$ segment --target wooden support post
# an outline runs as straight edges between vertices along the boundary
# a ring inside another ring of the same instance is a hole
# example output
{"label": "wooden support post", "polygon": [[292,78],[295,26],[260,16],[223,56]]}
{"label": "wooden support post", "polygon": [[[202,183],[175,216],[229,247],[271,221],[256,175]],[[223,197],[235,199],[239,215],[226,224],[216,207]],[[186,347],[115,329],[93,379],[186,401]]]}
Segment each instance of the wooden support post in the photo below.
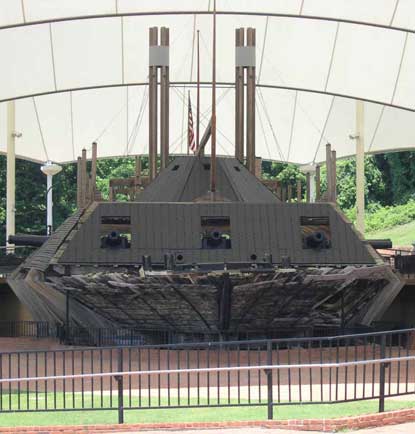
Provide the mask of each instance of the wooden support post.
{"label": "wooden support post", "polygon": [[302,186],[301,181],[299,178],[297,181],[297,201],[298,203],[302,202]]}
{"label": "wooden support post", "polygon": [[292,185],[290,184],[288,184],[287,189],[287,201],[290,202],[291,202],[292,198]]}
{"label": "wooden support post", "polygon": [[321,180],[320,169],[320,165],[317,165],[316,168],[315,182],[316,184],[316,201],[320,201],[321,197]]}
{"label": "wooden support post", "polygon": [[282,186],[281,189],[281,200],[282,202],[286,202],[286,196],[287,190],[286,192],[286,187]]}
{"label": "wooden support post", "polygon": [[140,156],[136,156],[135,159],[135,171],[136,185],[141,185],[142,183],[142,178],[141,180],[142,172],[142,161]]}
{"label": "wooden support post", "polygon": [[85,207],[87,204],[87,186],[88,182],[87,167],[87,152],[85,148],[82,150],[81,169],[81,177],[82,181],[81,186],[81,207]]}
{"label": "wooden support post", "polygon": [[[169,66],[161,66],[160,91],[160,135],[161,169],[164,169],[168,165],[169,155]],[[163,26],[160,31],[160,35],[161,39],[160,44],[162,46],[169,47],[169,29]]]}
{"label": "wooden support post", "polygon": [[[235,156],[243,165],[244,159],[244,66],[236,66],[235,71]],[[244,46],[245,40],[245,32],[243,28],[236,29],[235,42],[236,47],[240,47]]]}
{"label": "wooden support post", "polygon": [[[247,150],[247,168],[251,173],[255,173],[255,156],[256,152],[255,147],[255,104],[256,82],[256,66],[249,66],[247,69],[247,126],[246,134]],[[252,28],[247,28],[247,47],[256,47],[256,31]]]}
{"label": "wooden support post", "polygon": [[309,203],[311,202],[311,174],[312,173],[308,172],[306,174],[306,202]]}
{"label": "wooden support post", "polygon": [[[149,176],[151,182],[156,177],[157,171],[157,99],[157,66],[151,65],[149,67]],[[150,30],[149,37],[150,47],[157,46],[158,44],[158,28],[153,26]]]}
{"label": "wooden support post", "polygon": [[82,166],[81,157],[78,157],[77,160],[77,207],[78,209],[82,207]]}
{"label": "wooden support post", "polygon": [[326,149],[326,166],[327,186],[327,201],[330,202],[332,201],[332,165],[331,160],[332,156],[331,149],[331,144],[327,142]]}
{"label": "wooden support post", "polygon": [[258,179],[262,179],[262,159],[261,157],[257,157],[255,160],[255,175]]}
{"label": "wooden support post", "polygon": [[97,162],[97,143],[93,141],[92,146],[92,152],[91,167],[90,184],[89,189],[90,195],[90,199],[91,201],[95,201],[96,191],[96,184]]}
{"label": "wooden support post", "polygon": [[337,180],[336,159],[337,159],[335,150],[332,150],[331,156],[332,170],[332,200],[333,202],[337,202]]}

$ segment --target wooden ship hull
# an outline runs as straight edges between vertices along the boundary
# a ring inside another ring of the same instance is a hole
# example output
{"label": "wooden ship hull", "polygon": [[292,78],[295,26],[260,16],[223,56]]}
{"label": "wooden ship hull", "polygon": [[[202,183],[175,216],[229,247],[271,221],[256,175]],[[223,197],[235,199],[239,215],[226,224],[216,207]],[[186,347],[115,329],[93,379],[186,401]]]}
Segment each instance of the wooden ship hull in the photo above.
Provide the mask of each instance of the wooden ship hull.
{"label": "wooden ship hull", "polygon": [[[262,336],[271,330],[368,325],[379,319],[402,288],[402,283],[371,246],[363,240],[335,206],[329,203],[282,203],[235,159],[218,159],[218,174],[221,196],[218,202],[203,201],[204,183],[209,174],[205,168],[206,158],[182,157],[173,161],[140,195],[135,202],[93,202],[75,213],[34,253],[9,277],[9,284],[35,318],[64,324],[67,319],[67,298],[70,298],[70,324],[86,328],[134,328],[144,331],[167,331],[178,334],[216,334]],[[323,238],[319,241],[313,238],[316,232]]]}
{"label": "wooden ship hull", "polygon": [[17,272],[9,282],[16,293],[29,308],[36,319],[64,324],[66,316],[66,296],[70,295],[70,312],[72,324],[85,328],[133,328],[143,331],[166,331],[176,334],[210,334],[225,333],[236,337],[245,334],[261,336],[264,332],[311,327],[331,327],[369,325],[380,317],[400,290],[401,283],[386,264],[371,267],[319,268],[281,268],[262,270],[230,270],[226,272],[195,273],[189,272],[139,272],[126,269],[95,271],[67,276],[50,275],[46,277],[33,270],[26,275]]}

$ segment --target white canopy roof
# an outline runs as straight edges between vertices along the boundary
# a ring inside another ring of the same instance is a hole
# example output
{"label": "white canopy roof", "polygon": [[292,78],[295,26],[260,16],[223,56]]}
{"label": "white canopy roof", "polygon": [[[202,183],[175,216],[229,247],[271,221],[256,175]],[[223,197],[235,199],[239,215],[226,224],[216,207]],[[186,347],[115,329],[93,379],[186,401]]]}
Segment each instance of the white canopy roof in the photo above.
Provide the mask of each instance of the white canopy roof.
{"label": "white canopy roof", "polygon": [[[0,6],[0,152],[6,152],[6,100],[16,99],[16,128],[23,136],[16,141],[16,155],[38,161],[66,162],[75,160],[83,147],[89,148],[92,141],[97,140],[100,157],[146,154],[148,145],[148,27],[165,26],[170,28],[170,72],[171,88],[170,152],[186,154],[187,115],[186,100],[190,89],[193,105],[197,101],[194,85],[196,74],[194,39],[195,29],[199,29],[201,36],[201,75],[204,82],[211,81],[211,12],[213,0],[2,0]],[[253,27],[257,29],[257,125],[256,132],[257,154],[267,159],[305,163],[324,160],[324,144],[329,141],[340,157],[352,155],[356,144],[348,138],[355,133],[355,98],[365,99],[365,148],[369,152],[414,148],[415,139],[415,1],[409,0],[218,0],[218,79],[221,84],[218,93],[218,153],[225,155],[234,155],[234,101],[235,27]],[[210,88],[207,83],[202,92],[202,125],[206,125],[210,114]]]}

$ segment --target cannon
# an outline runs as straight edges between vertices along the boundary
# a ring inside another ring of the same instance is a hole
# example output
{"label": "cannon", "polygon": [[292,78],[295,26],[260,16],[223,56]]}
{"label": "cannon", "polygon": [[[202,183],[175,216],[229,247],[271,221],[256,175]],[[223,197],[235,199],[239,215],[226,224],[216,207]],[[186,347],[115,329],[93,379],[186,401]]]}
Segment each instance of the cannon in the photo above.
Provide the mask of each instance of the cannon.
{"label": "cannon", "polygon": [[366,243],[373,247],[375,249],[391,249],[392,247],[392,241],[389,239],[372,239],[370,240],[366,240]]}
{"label": "cannon", "polygon": [[128,238],[124,235],[121,234],[117,231],[114,230],[110,232],[105,236],[101,238],[101,247],[104,248],[129,248],[130,244]]}
{"label": "cannon", "polygon": [[306,237],[305,241],[308,248],[318,249],[323,248],[328,248],[330,245],[330,241],[327,237],[325,233],[321,231],[315,231]]}
{"label": "cannon", "polygon": [[47,241],[49,237],[45,235],[35,235],[21,234],[18,234],[14,235],[10,235],[8,239],[8,243],[17,246],[25,246],[40,247]]}

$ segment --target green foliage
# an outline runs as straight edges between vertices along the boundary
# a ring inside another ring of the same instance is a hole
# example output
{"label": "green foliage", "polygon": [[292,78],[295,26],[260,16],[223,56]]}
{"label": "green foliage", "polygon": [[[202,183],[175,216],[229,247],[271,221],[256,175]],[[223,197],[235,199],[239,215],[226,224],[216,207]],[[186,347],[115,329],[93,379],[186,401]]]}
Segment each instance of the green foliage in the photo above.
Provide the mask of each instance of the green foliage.
{"label": "green foliage", "polygon": [[372,232],[377,230],[390,228],[396,226],[412,222],[415,218],[415,200],[411,199],[406,205],[388,206],[385,207],[379,206],[367,215],[366,222],[366,227],[368,232]]}
{"label": "green foliage", "polygon": [[[356,163],[354,158],[339,160],[336,167],[337,192],[338,192],[337,200],[340,207],[343,211],[347,211],[355,206],[356,186]],[[377,166],[374,157],[370,156],[365,158],[365,176],[366,180],[365,191],[365,198],[367,206],[373,203],[383,202],[385,194],[385,183],[382,177],[382,173]],[[324,165],[321,169],[322,191],[325,192],[327,188],[326,175],[326,168]]]}
{"label": "green foliage", "polygon": [[376,160],[379,167],[381,168],[387,189],[384,202],[385,205],[404,204],[410,199],[415,197],[415,152],[410,151],[385,154],[376,156]]}

